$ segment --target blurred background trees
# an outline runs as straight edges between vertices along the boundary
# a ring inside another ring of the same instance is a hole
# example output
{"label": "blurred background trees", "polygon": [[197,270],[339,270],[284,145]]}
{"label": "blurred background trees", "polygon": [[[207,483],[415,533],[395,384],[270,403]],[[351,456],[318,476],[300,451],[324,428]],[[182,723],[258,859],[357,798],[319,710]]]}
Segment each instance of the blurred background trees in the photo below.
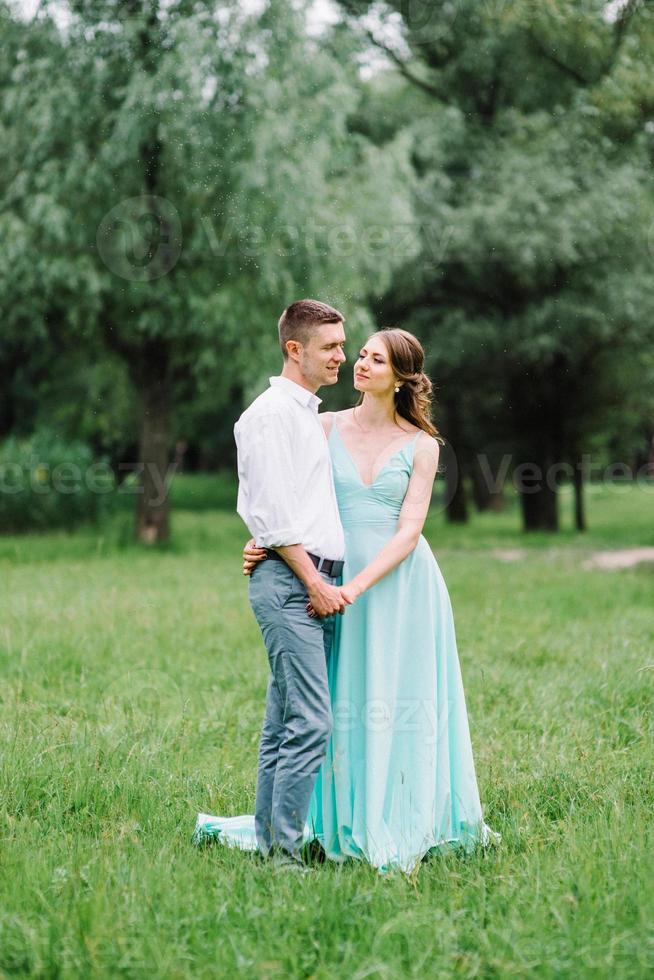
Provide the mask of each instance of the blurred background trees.
{"label": "blurred background trees", "polygon": [[[583,528],[582,455],[600,433],[625,436],[635,372],[645,387],[645,356],[652,350],[654,316],[651,235],[654,220],[651,168],[654,145],[654,18],[645,4],[562,1],[542,5],[471,0],[387,3],[385,18],[378,3],[342,0],[353,26],[388,57],[402,79],[422,96],[423,108],[415,108],[408,126],[417,181],[415,197],[422,233],[421,257],[399,270],[375,313],[413,329],[427,345],[433,374],[441,384],[444,428],[458,450],[459,467],[479,486],[477,454],[481,443],[495,454],[510,452],[525,474],[518,482],[525,528],[558,528],[557,489],[539,476],[561,463],[574,475],[577,527]],[[465,482],[459,478],[449,507],[454,520],[466,518]],[[369,114],[379,114],[383,96],[379,89]],[[475,493],[477,504],[484,506],[484,493]]]}
{"label": "blurred background trees", "polygon": [[[654,211],[651,173],[654,150],[654,17],[645,3],[554,3],[458,2],[212,3],[195,0],[76,0],[36,9],[0,3],[0,230],[0,438],[29,437],[46,425],[110,461],[118,479],[133,468],[141,484],[134,530],[142,541],[165,540],[169,532],[167,484],[177,463],[207,470],[233,466],[233,420],[279,367],[275,320],[288,301],[312,294],[345,310],[352,354],[368,329],[401,324],[422,338],[437,391],[436,423],[450,444],[446,497],[449,519],[466,521],[470,508],[500,508],[504,481],[515,480],[525,530],[559,528],[557,485],[562,475],[575,487],[575,526],[584,528],[585,457],[646,467],[654,431]],[[347,374],[325,400],[331,408],[353,403]]]}

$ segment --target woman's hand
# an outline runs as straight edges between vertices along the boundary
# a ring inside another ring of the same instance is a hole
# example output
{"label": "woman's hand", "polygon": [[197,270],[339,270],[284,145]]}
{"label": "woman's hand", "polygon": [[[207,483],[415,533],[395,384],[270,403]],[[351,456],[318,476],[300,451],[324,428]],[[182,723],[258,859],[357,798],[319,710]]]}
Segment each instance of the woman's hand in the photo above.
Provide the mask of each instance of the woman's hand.
{"label": "woman's hand", "polygon": [[353,604],[363,591],[363,590],[352,580],[339,588],[343,597],[348,604]]}
{"label": "woman's hand", "polygon": [[253,570],[259,562],[267,558],[265,550],[256,546],[255,540],[251,538],[244,547],[243,552],[243,575],[250,576]]}

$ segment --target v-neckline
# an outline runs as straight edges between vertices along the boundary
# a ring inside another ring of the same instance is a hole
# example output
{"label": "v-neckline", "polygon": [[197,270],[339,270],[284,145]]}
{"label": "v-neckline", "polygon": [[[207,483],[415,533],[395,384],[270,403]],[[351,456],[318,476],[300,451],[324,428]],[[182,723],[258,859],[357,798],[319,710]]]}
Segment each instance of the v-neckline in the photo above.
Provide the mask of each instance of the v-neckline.
{"label": "v-neckline", "polygon": [[421,429],[410,439],[400,447],[388,459],[379,470],[370,484],[366,483],[361,476],[360,471],[352,455],[348,449],[341,435],[335,417],[332,423],[342,447],[362,487],[369,489],[375,486],[384,471],[396,457],[410,445],[415,442],[420,434]]}

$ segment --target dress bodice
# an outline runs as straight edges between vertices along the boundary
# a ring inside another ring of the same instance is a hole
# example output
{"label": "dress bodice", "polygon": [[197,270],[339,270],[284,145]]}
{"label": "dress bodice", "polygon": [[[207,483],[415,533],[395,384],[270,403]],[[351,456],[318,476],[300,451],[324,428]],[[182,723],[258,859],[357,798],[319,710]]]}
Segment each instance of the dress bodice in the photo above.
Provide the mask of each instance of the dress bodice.
{"label": "dress bodice", "polygon": [[370,486],[363,482],[353,458],[347,450],[334,419],[328,439],[332,462],[333,474],[340,515],[344,529],[364,524],[386,524],[393,525],[397,522],[412,472],[414,451],[419,432],[388,459]]}

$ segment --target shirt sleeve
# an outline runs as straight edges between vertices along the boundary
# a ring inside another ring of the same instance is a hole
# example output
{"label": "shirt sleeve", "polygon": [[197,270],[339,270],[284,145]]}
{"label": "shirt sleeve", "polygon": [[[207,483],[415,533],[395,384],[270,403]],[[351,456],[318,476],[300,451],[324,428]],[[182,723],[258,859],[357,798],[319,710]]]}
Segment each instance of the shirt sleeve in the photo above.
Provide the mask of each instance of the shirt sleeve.
{"label": "shirt sleeve", "polygon": [[292,434],[292,419],[285,417],[282,412],[254,417],[235,431],[237,447],[239,483],[240,487],[238,512],[248,527],[258,546],[270,548],[302,543],[297,521],[299,510],[295,479]]}

